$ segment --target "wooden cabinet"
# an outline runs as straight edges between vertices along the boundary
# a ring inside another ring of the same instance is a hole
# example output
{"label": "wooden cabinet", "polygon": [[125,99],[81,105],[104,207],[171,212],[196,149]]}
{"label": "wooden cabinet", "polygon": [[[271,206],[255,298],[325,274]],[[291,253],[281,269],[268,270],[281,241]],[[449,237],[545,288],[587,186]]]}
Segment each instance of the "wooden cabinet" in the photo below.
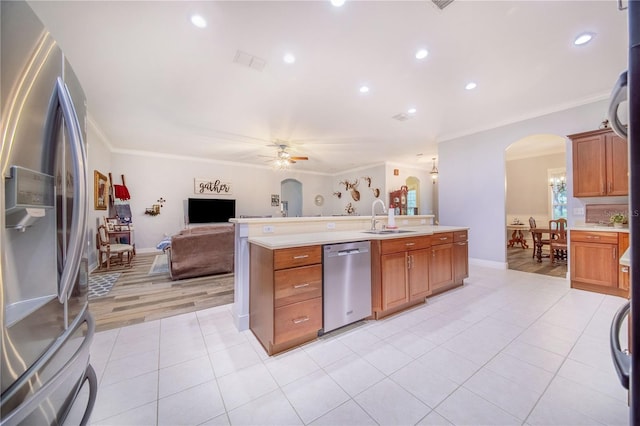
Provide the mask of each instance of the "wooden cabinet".
{"label": "wooden cabinet", "polygon": [[375,318],[380,318],[422,302],[429,296],[463,284],[463,279],[468,277],[468,258],[467,231],[437,233],[429,236],[404,237],[385,240],[372,240],[372,310]]}
{"label": "wooden cabinet", "polygon": [[585,231],[570,231],[570,246],[571,252],[570,256],[571,286],[579,289],[620,296],[628,298],[628,290],[620,288],[618,275],[619,265],[619,259],[622,253],[619,246],[619,233],[615,232]]}
{"label": "wooden cabinet", "polygon": [[468,247],[468,232],[466,231],[458,231],[454,232],[453,260],[454,276],[454,283],[458,285],[463,284],[463,280],[469,276]]}
{"label": "wooden cabinet", "polygon": [[429,270],[429,281],[432,292],[438,292],[450,286],[454,283],[454,276],[453,233],[440,233],[432,236],[431,239],[432,243]]}
{"label": "wooden cabinet", "polygon": [[322,327],[322,254],[320,246],[311,246],[272,250],[252,244],[250,248],[251,261],[250,268],[250,328],[261,343],[269,355],[288,349],[315,338]]}
{"label": "wooden cabinet", "polygon": [[568,136],[572,139],[573,149],[573,192],[575,197],[622,196],[628,195],[628,154],[627,141],[617,135],[611,129],[603,129]]}
{"label": "wooden cabinet", "polygon": [[430,236],[417,236],[378,241],[372,241],[372,309],[375,317],[377,318],[423,301],[426,296],[430,294],[429,277]]}

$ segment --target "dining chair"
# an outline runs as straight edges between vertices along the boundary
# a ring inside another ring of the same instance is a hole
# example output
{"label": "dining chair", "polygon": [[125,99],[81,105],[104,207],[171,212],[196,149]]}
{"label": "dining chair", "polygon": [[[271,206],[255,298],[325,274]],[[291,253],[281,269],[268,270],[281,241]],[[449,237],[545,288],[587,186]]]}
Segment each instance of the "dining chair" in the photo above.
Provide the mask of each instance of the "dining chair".
{"label": "dining chair", "polygon": [[567,226],[567,220],[563,218],[549,221],[549,229],[557,231],[551,235],[549,246],[550,246],[550,257],[551,263],[555,263],[556,260],[567,260],[567,249],[568,249],[566,228]]}
{"label": "dining chair", "polygon": [[106,269],[109,270],[112,258],[117,258],[120,264],[124,266],[124,255],[127,255],[127,266],[130,267],[134,251],[133,246],[129,244],[111,243],[105,224],[98,227],[98,259],[99,267],[102,268],[104,263],[106,265]]}
{"label": "dining chair", "polygon": [[536,232],[535,231],[537,227],[535,219],[532,217],[529,218],[530,229],[533,241],[533,251],[532,258],[536,257],[536,252],[540,250],[540,257],[542,257],[541,251],[543,246],[550,244],[550,239],[544,238],[542,237],[542,233]]}

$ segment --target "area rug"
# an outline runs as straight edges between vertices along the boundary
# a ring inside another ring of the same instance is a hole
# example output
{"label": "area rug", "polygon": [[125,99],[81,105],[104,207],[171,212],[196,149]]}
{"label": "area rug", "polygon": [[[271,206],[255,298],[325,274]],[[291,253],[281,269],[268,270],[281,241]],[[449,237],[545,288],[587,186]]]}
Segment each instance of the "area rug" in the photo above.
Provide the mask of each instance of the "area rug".
{"label": "area rug", "polygon": [[106,296],[111,290],[114,284],[120,276],[121,272],[116,272],[112,273],[89,275],[89,282],[88,299],[94,299],[100,297]]}
{"label": "area rug", "polygon": [[166,254],[161,254],[156,256],[147,275],[151,275],[168,274],[169,272],[169,268],[167,256]]}

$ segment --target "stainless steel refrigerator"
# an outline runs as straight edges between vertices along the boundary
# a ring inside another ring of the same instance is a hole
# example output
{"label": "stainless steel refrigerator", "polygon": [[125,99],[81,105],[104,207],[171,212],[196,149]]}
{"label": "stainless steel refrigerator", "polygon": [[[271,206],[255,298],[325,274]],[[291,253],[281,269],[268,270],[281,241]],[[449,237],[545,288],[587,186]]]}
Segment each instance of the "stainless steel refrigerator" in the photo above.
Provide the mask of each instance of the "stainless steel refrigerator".
{"label": "stainless steel refrigerator", "polygon": [[0,153],[2,176],[0,203],[0,288],[1,376],[0,425],[37,425],[86,423],[94,404],[97,388],[95,373],[89,363],[89,350],[95,327],[88,309],[87,212],[87,170],[84,137],[85,97],[81,87],[58,45],[24,1],[1,1],[0,8],[2,146]]}
{"label": "stainless steel refrigerator", "polygon": [[[621,75],[614,88],[609,111],[609,118],[616,133],[627,138],[629,147],[629,164],[630,178],[629,200],[630,248],[631,252],[630,261],[630,302],[621,308],[615,316],[611,327],[610,342],[614,365],[623,386],[629,390],[630,425],[640,424],[640,331],[640,240],[640,0],[628,0],[626,8],[619,2],[619,8],[628,14],[629,41],[628,70]],[[619,339],[622,325],[628,320],[633,331],[629,333],[629,344],[630,354],[622,351]],[[627,100],[628,120],[626,126],[618,119],[618,106]]]}

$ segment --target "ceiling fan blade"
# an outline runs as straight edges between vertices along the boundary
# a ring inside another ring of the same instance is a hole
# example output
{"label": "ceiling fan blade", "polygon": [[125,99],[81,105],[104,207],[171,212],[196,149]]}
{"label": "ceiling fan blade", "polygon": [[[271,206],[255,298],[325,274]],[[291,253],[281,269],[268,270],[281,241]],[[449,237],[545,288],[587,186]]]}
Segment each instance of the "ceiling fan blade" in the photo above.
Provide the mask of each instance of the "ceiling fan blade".
{"label": "ceiling fan blade", "polygon": [[308,157],[306,156],[292,156],[291,155],[290,160],[296,160],[300,161],[304,160],[308,160]]}

